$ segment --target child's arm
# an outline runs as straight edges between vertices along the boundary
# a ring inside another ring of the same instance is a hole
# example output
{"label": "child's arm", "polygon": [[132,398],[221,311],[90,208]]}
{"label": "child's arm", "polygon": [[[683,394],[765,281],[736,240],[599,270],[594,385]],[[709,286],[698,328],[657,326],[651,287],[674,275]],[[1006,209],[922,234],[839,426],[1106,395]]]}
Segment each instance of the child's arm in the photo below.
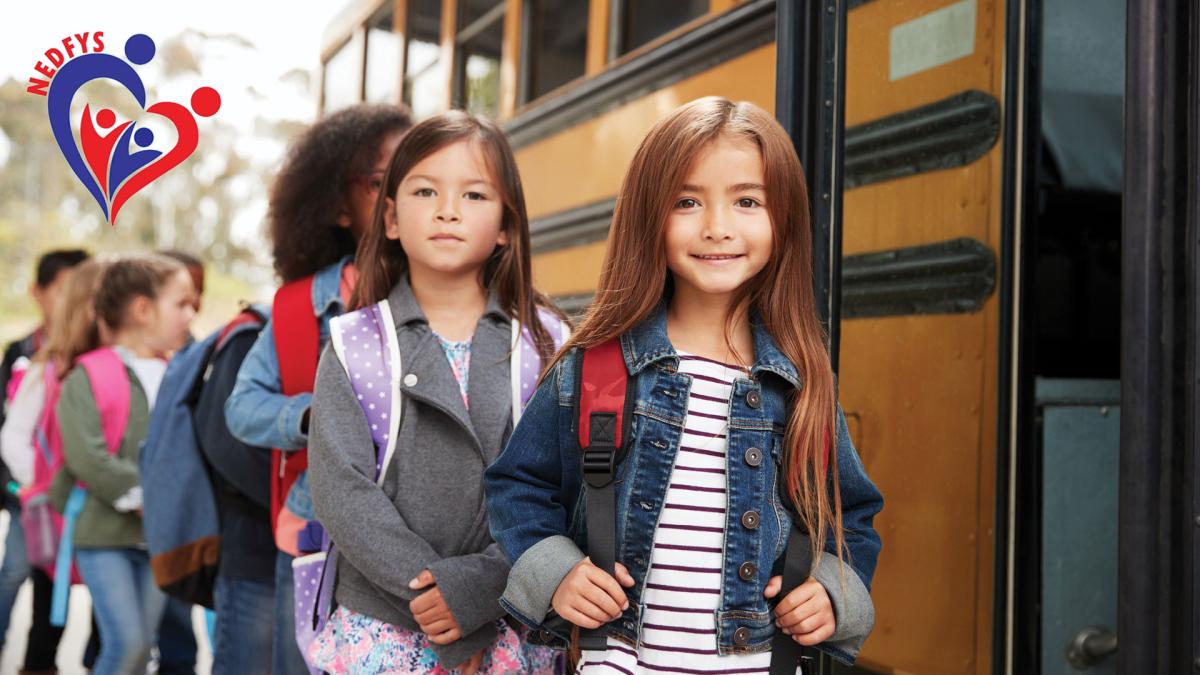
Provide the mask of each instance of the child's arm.
{"label": "child's arm", "polygon": [[[459,637],[470,634],[504,616],[505,612],[499,603],[509,573],[509,564],[499,546],[493,543],[480,553],[445,558],[430,565],[427,571],[418,576],[410,587],[424,592],[410,604],[415,618],[435,644],[452,642]],[[444,642],[436,639],[438,625],[426,627],[427,621],[422,615],[422,608],[430,616],[436,615],[438,604],[443,604],[457,626],[457,637],[449,635]],[[435,594],[441,597],[441,603],[434,602],[428,597]],[[426,590],[436,583],[436,591]]]}
{"label": "child's arm", "polygon": [[87,483],[88,493],[110,506],[139,486],[138,466],[135,462],[109,453],[98,409],[86,371],[77,367],[64,382],[56,409],[63,443],[64,460],[67,468],[76,479]]}
{"label": "child's arm", "polygon": [[[881,545],[879,536],[873,527],[873,517],[883,508],[882,496],[867,476],[851,440],[843,412],[839,405],[837,439],[838,487],[842,502],[842,523],[848,561],[843,563],[836,555],[836,543],[831,535],[826,538],[825,550],[814,564],[813,577],[786,595],[775,608],[782,629],[786,627],[797,641],[807,645],[816,645],[842,661],[852,664],[874,625],[874,607],[869,588]],[[830,605],[834,619],[833,631],[829,631],[825,619]],[[807,535],[794,524],[791,536],[804,537],[807,541]],[[774,577],[767,590],[776,585],[774,593],[779,593]],[[783,495],[784,503],[790,508],[790,501]]]}
{"label": "child's arm", "polygon": [[577,352],[571,352],[545,378],[528,404],[503,453],[484,474],[491,534],[513,564],[501,603],[510,614],[534,628],[552,631],[562,642],[568,639],[569,628],[560,621],[548,622],[555,592],[565,578],[585,556],[571,536],[571,523],[579,504],[581,481],[577,443],[571,438],[574,414],[572,373]]}
{"label": "child's arm", "polygon": [[273,332],[273,320],[268,320],[240,367],[234,388],[224,407],[227,426],[233,435],[247,445],[288,450],[305,448],[308,443],[308,435],[303,428],[303,419],[311,404],[312,394],[307,393],[288,396],[283,394],[278,360]]}
{"label": "child's arm", "polygon": [[392,502],[375,482],[375,449],[368,424],[342,367],[330,348],[326,348],[319,362],[309,440],[309,485],[318,519],[336,543],[339,552],[388,595],[389,602],[407,613],[409,602],[420,593],[409,589],[409,581],[441,559],[427,542],[410,530]]}

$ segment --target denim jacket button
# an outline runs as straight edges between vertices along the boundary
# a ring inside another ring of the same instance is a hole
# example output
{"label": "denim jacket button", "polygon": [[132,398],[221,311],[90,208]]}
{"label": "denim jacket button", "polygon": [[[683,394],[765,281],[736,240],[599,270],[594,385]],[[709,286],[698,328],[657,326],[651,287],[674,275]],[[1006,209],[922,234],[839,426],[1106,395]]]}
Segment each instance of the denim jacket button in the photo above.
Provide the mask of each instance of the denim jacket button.
{"label": "denim jacket button", "polygon": [[744,527],[751,530],[757,529],[760,521],[760,517],[758,513],[752,510],[744,513],[741,518],[741,522]]}
{"label": "denim jacket button", "polygon": [[537,633],[539,637],[544,644],[550,644],[553,639],[553,635],[549,631],[545,630],[541,630]]}
{"label": "denim jacket button", "polygon": [[416,386],[418,382],[418,378],[416,374],[412,373],[409,373],[404,376],[403,380],[403,384],[408,387],[412,387]]}
{"label": "denim jacket button", "polygon": [[747,464],[752,467],[757,467],[761,465],[763,458],[762,450],[756,447],[751,447],[746,450],[744,454],[744,459]]}
{"label": "denim jacket button", "polygon": [[757,574],[757,566],[751,562],[744,562],[739,567],[738,573],[740,578],[745,581],[751,581],[755,579]]}
{"label": "denim jacket button", "polygon": [[761,405],[762,402],[760,393],[756,390],[750,390],[745,397],[746,402],[751,408],[758,409]]}
{"label": "denim jacket button", "polygon": [[750,640],[750,630],[746,627],[743,626],[735,630],[733,634],[733,640],[736,645],[743,646],[747,644]]}

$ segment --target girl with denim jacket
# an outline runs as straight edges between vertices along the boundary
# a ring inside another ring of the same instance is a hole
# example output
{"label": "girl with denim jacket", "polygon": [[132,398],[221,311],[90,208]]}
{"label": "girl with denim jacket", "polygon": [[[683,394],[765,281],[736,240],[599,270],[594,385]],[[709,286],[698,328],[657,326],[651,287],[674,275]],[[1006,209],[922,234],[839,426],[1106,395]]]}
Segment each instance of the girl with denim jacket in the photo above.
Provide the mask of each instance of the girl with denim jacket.
{"label": "girl with denim jacket", "polygon": [[[495,124],[456,110],[433,117],[413,127],[400,144],[386,171],[384,198],[357,254],[362,270],[353,305],[361,310],[337,319],[337,337],[321,358],[315,389],[308,472],[316,514],[336,546],[337,570],[333,601],[338,607],[306,653],[316,668],[335,675],[347,673],[551,673],[555,656],[550,649],[527,646],[523,633],[506,621],[498,599],[508,577],[508,560],[490,538],[483,495],[483,472],[499,453],[513,423],[510,359],[514,330],[528,331],[543,364],[553,356],[554,342],[539,316],[548,304],[532,287],[528,223],[520,181],[510,147]],[[372,405],[374,366],[358,372],[351,364],[382,363],[393,350],[349,327],[369,318],[394,334],[402,375],[399,407],[382,404],[392,418]],[[373,430],[384,424],[394,436],[395,452],[379,462]]]}
{"label": "girl with denim jacket", "polygon": [[[331,114],[307,129],[293,144],[271,190],[268,217],[275,271],[285,284],[312,277],[311,301],[321,346],[329,339],[329,320],[345,311],[358,274],[353,255],[370,221],[387,163],[411,121],[407,111],[398,106],[361,104]],[[257,448],[276,448],[289,455],[306,447],[312,394],[284,395],[275,332],[280,318],[270,318],[242,362],[233,390],[224,405],[228,430],[245,444]],[[271,649],[271,671],[277,675],[306,675],[308,671],[295,639],[292,561],[298,552],[297,536],[314,514],[304,473],[288,489],[285,504],[273,526],[277,548],[274,587],[257,590],[253,597],[273,597],[274,622]],[[233,585],[219,578],[214,598],[218,621],[236,621],[243,616],[261,616],[264,609],[251,603],[248,592],[233,593]],[[246,663],[236,655],[262,648],[254,644],[217,645],[214,657],[214,675],[246,672]],[[217,634],[251,638],[253,631],[225,631],[218,625]]]}
{"label": "girl with denim jacket", "polygon": [[[789,138],[772,117],[753,105],[709,96],[683,106],[655,125],[637,150],[619,193],[605,261],[592,309],[545,376],[501,457],[488,470],[485,480],[492,533],[514,565],[501,604],[550,644],[567,647],[571,624],[588,630],[604,626],[603,648],[582,651],[579,672],[768,672],[774,631],[852,662],[874,623],[868,588],[881,544],[871,522],[883,503],[854,451],[837,401],[834,378],[812,294],[809,209],[803,172]],[[575,372],[583,351],[615,340],[628,373],[632,415],[623,459],[614,471],[616,577],[598,568],[587,556],[586,511],[577,428],[579,385]],[[781,561],[790,537],[809,536],[815,562],[810,579],[781,594]]]}

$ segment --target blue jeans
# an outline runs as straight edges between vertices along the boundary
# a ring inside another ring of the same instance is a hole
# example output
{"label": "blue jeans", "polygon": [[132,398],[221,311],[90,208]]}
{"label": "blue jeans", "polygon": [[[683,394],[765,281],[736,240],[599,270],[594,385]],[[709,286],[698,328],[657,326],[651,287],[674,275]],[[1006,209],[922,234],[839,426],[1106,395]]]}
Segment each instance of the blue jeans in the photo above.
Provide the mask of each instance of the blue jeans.
{"label": "blue jeans", "polygon": [[214,595],[216,621],[213,633],[213,675],[268,675],[271,671],[274,613],[274,584],[251,579],[218,575]]}
{"label": "blue jeans", "polygon": [[31,572],[26,553],[26,549],[19,508],[10,504],[5,506],[10,516],[9,527],[5,540],[4,557],[0,570],[0,646],[3,646],[10,619],[10,617],[19,589]]}
{"label": "blue jeans", "polygon": [[297,644],[295,636],[295,619],[292,563],[293,557],[283,552],[278,552],[276,562],[274,598],[275,619],[274,624],[275,631],[272,640],[272,662],[274,675],[308,675],[309,671]]}
{"label": "blue jeans", "polygon": [[76,550],[76,563],[92,597],[93,609],[101,636],[101,649],[92,671],[93,675],[128,675],[145,672],[155,635],[166,607],[167,597],[154,583],[148,554],[145,550],[128,548],[84,548]]}

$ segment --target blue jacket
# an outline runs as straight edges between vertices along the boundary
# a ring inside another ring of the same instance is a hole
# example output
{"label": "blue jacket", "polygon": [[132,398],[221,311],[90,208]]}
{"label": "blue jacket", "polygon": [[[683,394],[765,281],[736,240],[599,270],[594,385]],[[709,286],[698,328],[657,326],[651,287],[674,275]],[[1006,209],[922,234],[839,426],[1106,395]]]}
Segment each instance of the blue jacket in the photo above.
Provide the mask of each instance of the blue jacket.
{"label": "blue jacket", "polygon": [[[308,438],[301,425],[304,413],[311,406],[312,394],[307,393],[289,396],[283,394],[278,357],[275,346],[273,316],[265,325],[241,365],[233,390],[224,406],[227,427],[233,436],[249,446],[297,450],[307,448]],[[319,326],[320,345],[322,349],[329,338],[329,319],[344,313],[345,307],[339,293],[342,270],[353,256],[346,256],[335,264],[325,267],[315,274],[312,287],[312,303]],[[314,517],[306,474],[296,481],[287,498],[287,508],[298,516],[310,520]]]}
{"label": "blue jacket", "polygon": [[[540,631],[535,635],[552,645],[566,646],[569,627],[552,613],[550,602],[556,587],[586,551],[585,503],[576,430],[576,351],[569,352],[543,380],[499,459],[487,471],[485,481],[492,534],[514,564],[502,603],[515,617]],[[763,592],[771,576],[781,573],[781,559],[793,527],[789,502],[782,494],[779,466],[788,409],[787,394],[802,385],[798,373],[760,324],[752,324],[756,360],[749,379],[741,378],[733,386],[728,437],[729,522],[726,526],[726,552],[718,617],[717,647],[720,653],[768,651],[775,621]],[[636,400],[627,455],[616,470],[617,559],[627,567],[636,584],[626,591],[630,604],[621,619],[608,624],[609,635],[636,646],[644,607],[641,602],[655,531],[684,424],[691,376],[679,373],[676,353],[667,336],[665,307],[619,339]],[[843,568],[831,537],[813,575],[828,591],[837,615],[837,633],[820,648],[843,660],[852,662],[873,624],[873,612],[868,589],[881,544],[871,522],[882,507],[882,496],[864,473],[839,407],[836,448],[845,537],[851,564]],[[740,525],[739,515],[752,510],[762,514],[760,526],[750,529]],[[748,562],[755,572],[748,580],[738,574]]]}

